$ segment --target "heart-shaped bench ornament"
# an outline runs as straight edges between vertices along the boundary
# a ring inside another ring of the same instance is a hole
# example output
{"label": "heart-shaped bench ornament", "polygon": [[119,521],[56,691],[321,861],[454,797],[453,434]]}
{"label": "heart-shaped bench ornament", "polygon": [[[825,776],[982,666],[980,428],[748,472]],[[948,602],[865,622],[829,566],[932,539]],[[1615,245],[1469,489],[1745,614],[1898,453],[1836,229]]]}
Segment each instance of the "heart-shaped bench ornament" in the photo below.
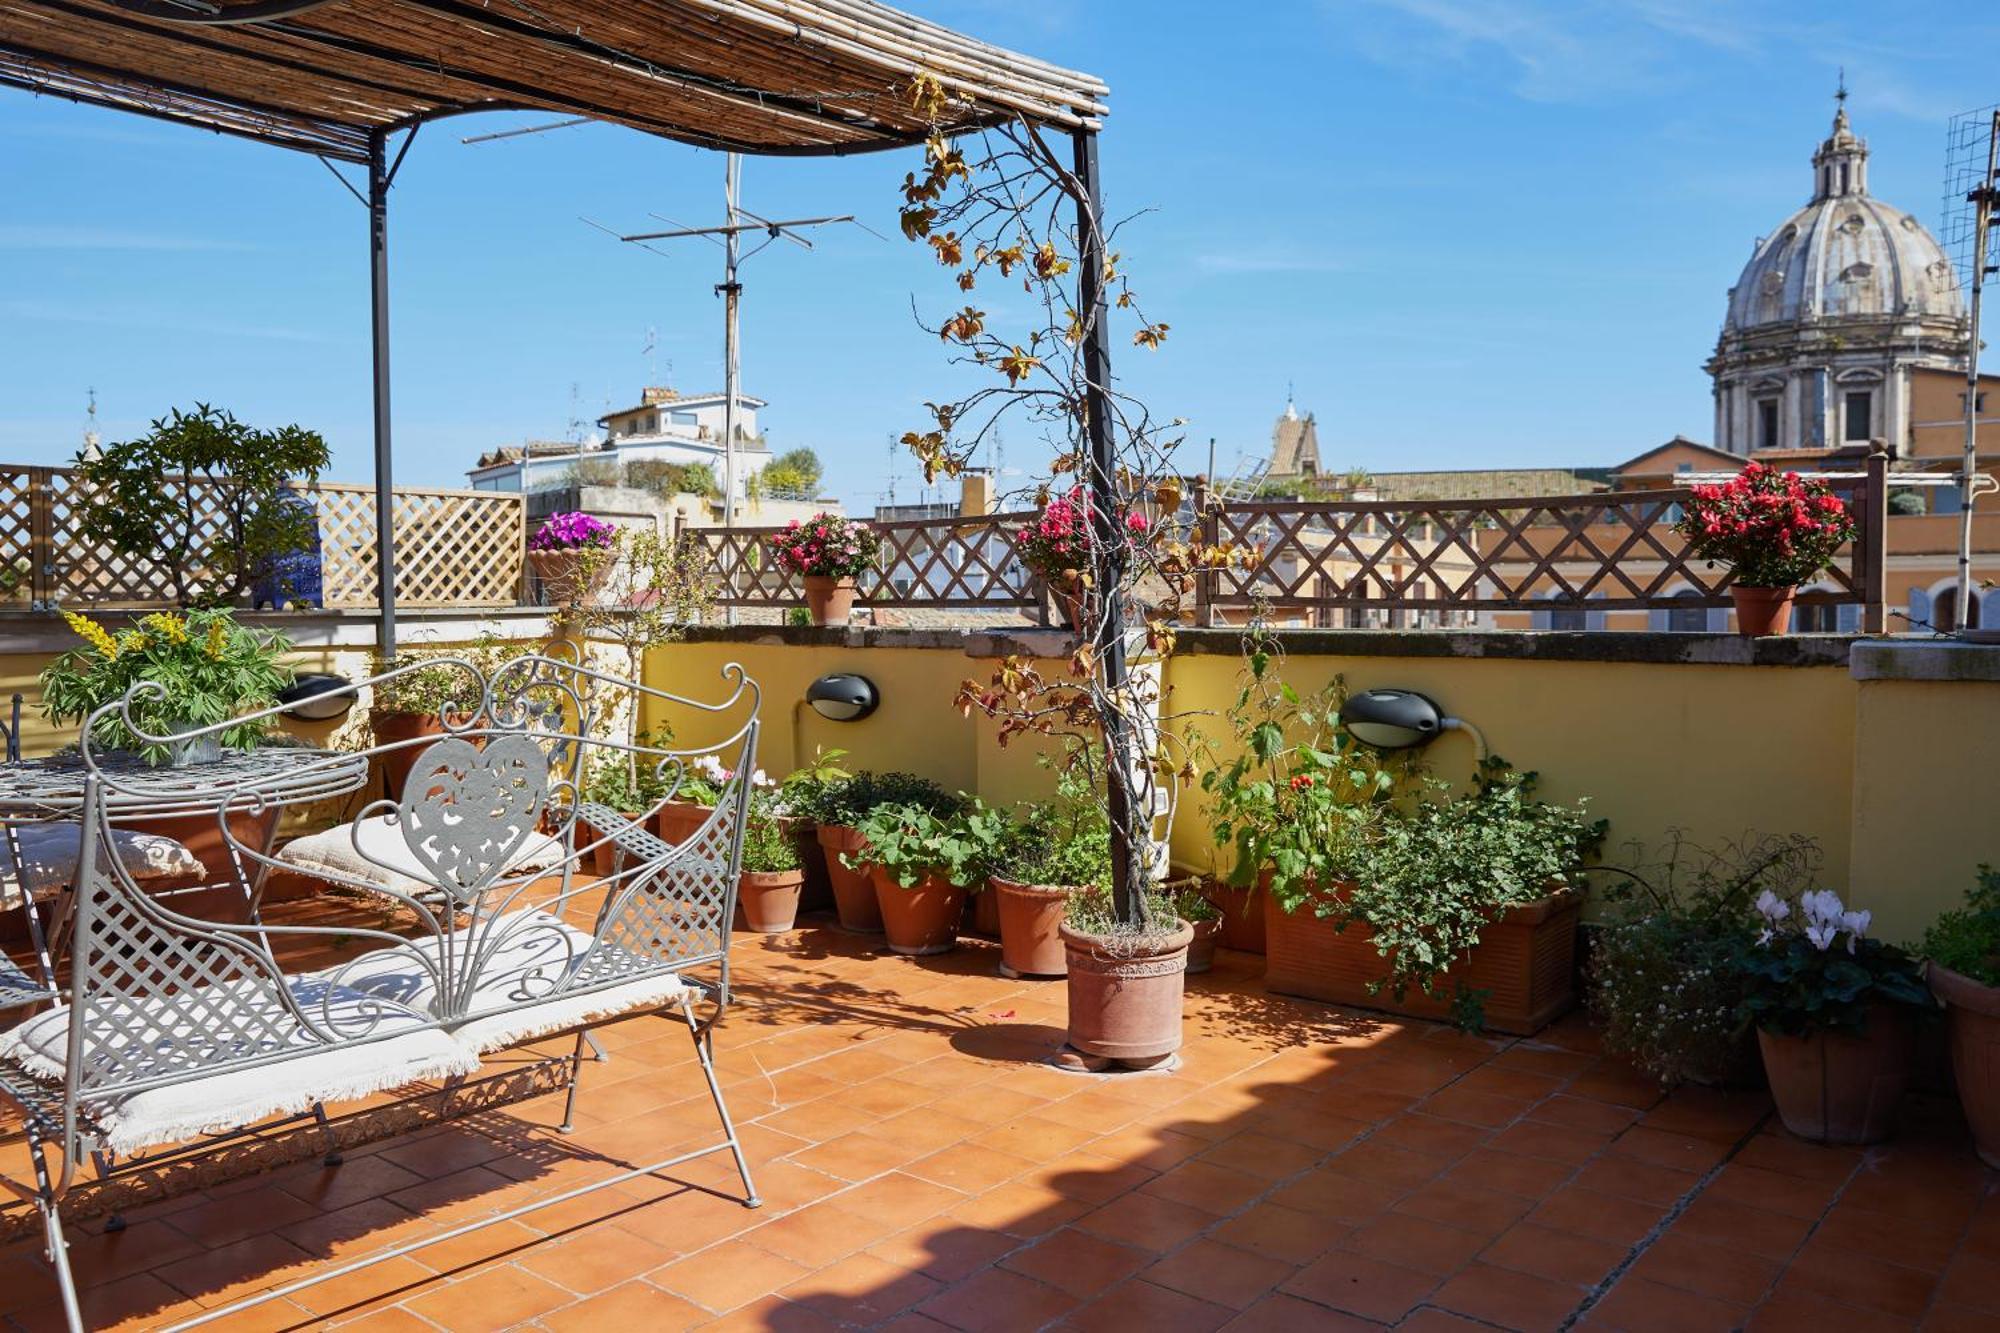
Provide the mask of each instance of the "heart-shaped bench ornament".
{"label": "heart-shaped bench ornament", "polygon": [[488,738],[480,748],[459,737],[446,738],[426,748],[413,768],[398,819],[407,845],[436,885],[461,903],[474,898],[510,867],[536,829],[548,796],[548,760],[539,743],[524,735],[511,734]]}

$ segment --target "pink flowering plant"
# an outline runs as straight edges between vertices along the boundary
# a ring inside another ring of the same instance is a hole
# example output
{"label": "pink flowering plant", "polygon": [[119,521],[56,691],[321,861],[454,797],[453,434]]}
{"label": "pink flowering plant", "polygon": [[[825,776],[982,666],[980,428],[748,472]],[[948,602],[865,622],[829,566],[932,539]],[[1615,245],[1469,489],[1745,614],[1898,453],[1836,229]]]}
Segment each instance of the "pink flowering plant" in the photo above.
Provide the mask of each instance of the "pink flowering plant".
{"label": "pink flowering plant", "polygon": [[823,512],[806,521],[793,520],[784,530],[766,538],[766,545],[780,567],[803,576],[839,579],[854,578],[874,567],[880,548],[880,538],[868,526],[841,516]]}
{"label": "pink flowering plant", "polygon": [[567,551],[593,548],[608,549],[615,541],[617,528],[611,523],[584,512],[574,511],[556,513],[549,516],[529,539],[529,549],[537,551]]}
{"label": "pink flowering plant", "polygon": [[1726,484],[1694,486],[1676,531],[1687,540],[1692,556],[1731,567],[1737,586],[1760,588],[1789,588],[1805,584],[1831,567],[1842,547],[1856,536],[1851,511],[1826,483],[1752,462]]}
{"label": "pink flowering plant", "polygon": [[[1042,579],[1052,583],[1067,583],[1090,564],[1091,506],[1084,486],[1078,483],[1062,494],[1050,497],[1034,522],[1027,525],[1016,537],[1016,549],[1022,561]],[[1120,524],[1127,546],[1143,544],[1150,528],[1144,513],[1128,510]]]}

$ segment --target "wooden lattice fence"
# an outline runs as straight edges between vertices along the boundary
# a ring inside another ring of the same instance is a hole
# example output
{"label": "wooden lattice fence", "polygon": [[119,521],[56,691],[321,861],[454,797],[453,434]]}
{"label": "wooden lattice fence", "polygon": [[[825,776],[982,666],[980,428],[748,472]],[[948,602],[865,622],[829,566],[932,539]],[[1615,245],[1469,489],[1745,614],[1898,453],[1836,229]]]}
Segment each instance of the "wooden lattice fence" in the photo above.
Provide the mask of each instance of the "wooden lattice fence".
{"label": "wooden lattice fence", "polygon": [[[988,516],[896,521],[870,524],[882,541],[876,568],[858,579],[858,602],[883,607],[1019,609],[1039,604],[1039,582],[1015,555],[1015,536],[1032,514],[1002,514]],[[719,605],[793,606],[804,603],[801,578],[775,561],[766,542],[782,528],[692,529],[687,535],[708,550]]]}
{"label": "wooden lattice fence", "polygon": [[[168,605],[174,600],[172,573],[156,561],[125,556],[90,544],[80,533],[85,485],[71,469],[0,465],[0,604],[22,606],[85,605],[140,607]],[[394,510],[398,604],[413,609],[511,605],[519,601],[526,539],[525,502],[521,495],[431,488],[397,487]],[[330,608],[365,608],[377,605],[375,493],[370,485],[322,483],[299,492],[314,505],[320,530],[323,604]],[[226,493],[220,485],[164,477],[161,483],[184,497],[202,523],[221,525]]]}

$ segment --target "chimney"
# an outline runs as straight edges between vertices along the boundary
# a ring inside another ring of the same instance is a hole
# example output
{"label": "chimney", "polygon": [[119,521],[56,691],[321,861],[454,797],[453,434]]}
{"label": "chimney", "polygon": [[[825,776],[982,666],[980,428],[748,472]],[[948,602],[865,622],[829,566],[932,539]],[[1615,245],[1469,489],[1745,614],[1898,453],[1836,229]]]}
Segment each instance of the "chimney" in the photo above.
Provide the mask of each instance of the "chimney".
{"label": "chimney", "polygon": [[961,495],[959,506],[959,517],[982,517],[992,512],[992,478],[986,473],[969,471],[961,474]]}
{"label": "chimney", "polygon": [[672,387],[658,386],[647,386],[642,391],[641,406],[656,406],[675,401],[679,395]]}

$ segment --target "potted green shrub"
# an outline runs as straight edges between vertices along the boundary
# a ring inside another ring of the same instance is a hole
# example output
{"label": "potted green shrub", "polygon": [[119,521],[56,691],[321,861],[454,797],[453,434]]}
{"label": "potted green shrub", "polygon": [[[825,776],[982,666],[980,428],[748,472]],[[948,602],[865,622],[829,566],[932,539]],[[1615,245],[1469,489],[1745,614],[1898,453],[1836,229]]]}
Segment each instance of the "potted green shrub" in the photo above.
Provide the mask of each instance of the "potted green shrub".
{"label": "potted green shrub", "polygon": [[1790,900],[1766,890],[1754,905],[1764,925],[1741,955],[1746,991],[1738,1016],[1743,1025],[1755,1028],[1767,1078],[1781,1119],[1790,1133],[1816,1142],[1848,1144],[1873,1143],[1888,1137],[1912,1070],[1916,1017],[1933,1004],[1913,960],[1900,949],[1866,935],[1871,913],[1848,910],[1832,890],[1815,890]]}
{"label": "potted green shrub", "polygon": [[858,826],[865,848],[842,856],[850,869],[868,868],[877,892],[879,910],[889,949],[908,956],[942,953],[955,947],[969,892],[982,881],[1004,827],[1004,816],[974,798],[959,809],[942,815],[918,803],[876,806]]}
{"label": "potted green shrub", "polygon": [[995,902],[1002,950],[1001,973],[1007,976],[1061,976],[1067,972],[1067,954],[1061,932],[1069,899],[1083,887],[1106,885],[1110,872],[1110,831],[1102,803],[1080,765],[1059,769],[1056,797],[1022,809],[994,851],[987,879],[989,895]]}
{"label": "potted green shrub", "polygon": [[777,564],[802,576],[808,611],[814,624],[821,626],[846,626],[856,594],[858,576],[874,567],[881,539],[866,524],[834,514],[821,513],[806,521],[792,520],[787,528],[766,538],[766,544]]}
{"label": "potted green shrub", "polygon": [[[691,760],[679,771],[677,784],[669,775],[664,784],[673,794],[659,803],[654,816],[656,834],[666,843],[678,845],[691,839],[709,819],[724,787],[733,775],[716,754],[705,754]],[[760,768],[751,777],[753,787],[763,787],[769,780]]]}
{"label": "potted green shrub", "polygon": [[878,807],[915,804],[934,814],[952,814],[964,808],[964,798],[949,792],[936,783],[909,773],[864,771],[845,779],[832,779],[805,794],[796,812],[816,821],[816,837],[823,850],[839,924],[843,929],[858,933],[882,933],[883,927],[878,896],[862,855],[867,843],[858,826]]}
{"label": "potted green shrub", "polygon": [[775,787],[757,786],[751,791],[745,828],[739,889],[739,912],[745,928],[752,933],[769,934],[787,932],[795,927],[804,880],[799,847],[784,824],[782,807]]}
{"label": "potted green shrub", "polygon": [[1639,866],[1606,867],[1597,877],[1602,913],[1586,956],[1590,1008],[1601,1023],[1603,1046],[1670,1087],[1685,1082],[1721,1087],[1762,1084],[1762,1066],[1755,1039],[1737,1019],[1748,987],[1740,962],[1743,949],[1762,923],[1753,904],[1766,891],[1789,899],[1816,884],[1822,857],[1810,838],[1752,834],[1709,847],[1672,835],[1658,853]]}
{"label": "potted green shrub", "polygon": [[1980,1158],[1991,1166],[2000,1166],[2000,871],[1982,864],[1962,906],[1943,913],[1926,933],[1920,950],[1927,961],[1927,978],[1933,995],[1945,1005],[1953,1071],[1962,1103]]}
{"label": "potted green shrub", "polygon": [[1690,555],[1712,564],[1726,564],[1732,572],[1731,590],[1739,634],[1753,636],[1788,633],[1795,590],[1830,568],[1842,546],[1855,537],[1853,514],[1825,482],[1751,462],[1725,484],[1694,486],[1675,530],[1687,540]]}

